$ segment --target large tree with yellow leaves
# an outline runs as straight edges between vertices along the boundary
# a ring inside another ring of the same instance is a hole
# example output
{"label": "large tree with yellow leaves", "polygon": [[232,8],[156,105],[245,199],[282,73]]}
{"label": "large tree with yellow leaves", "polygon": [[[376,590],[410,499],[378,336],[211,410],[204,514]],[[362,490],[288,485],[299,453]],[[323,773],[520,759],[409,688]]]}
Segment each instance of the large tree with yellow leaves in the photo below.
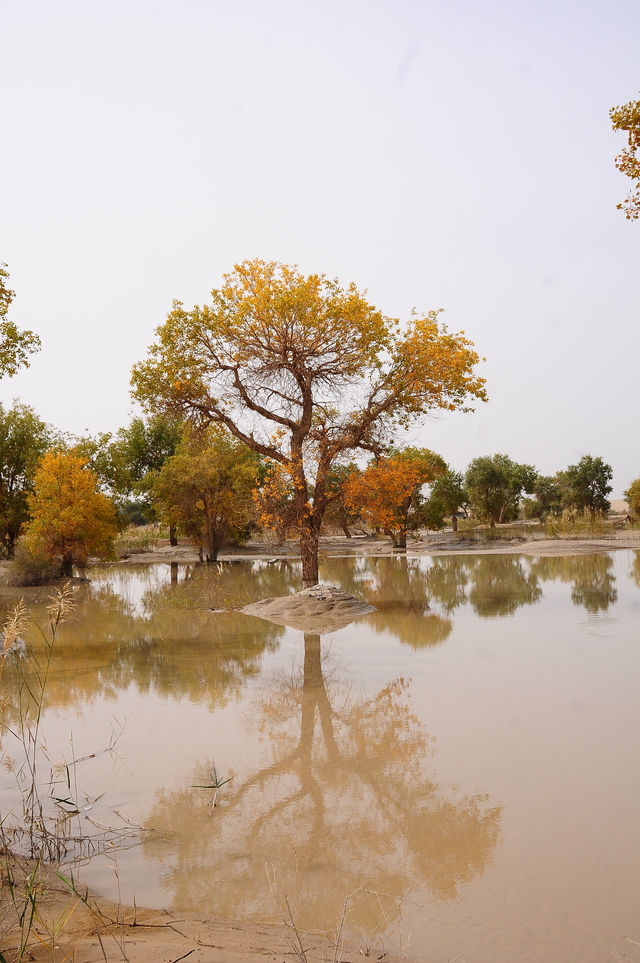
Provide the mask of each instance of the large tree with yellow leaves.
{"label": "large tree with yellow leaves", "polygon": [[50,559],[58,561],[62,575],[71,577],[74,564],[84,566],[90,555],[109,557],[113,552],[113,540],[117,530],[115,509],[111,500],[99,491],[97,475],[86,466],[86,460],[72,452],[49,451],[43,458],[34,478],[33,491],[28,497],[31,519],[25,533],[25,539],[32,551],[37,550]]}
{"label": "large tree with yellow leaves", "polygon": [[212,292],[211,304],[188,311],[176,300],[145,360],[134,367],[132,379],[134,395],[150,411],[164,410],[201,424],[220,423],[253,450],[280,464],[294,485],[305,586],[318,581],[318,534],[332,491],[328,481],[333,463],[360,450],[378,453],[385,450],[403,427],[433,409],[464,409],[469,398],[485,399],[484,381],[474,370],[480,358],[463,332],[449,333],[435,312],[413,317],[406,325],[384,316],[351,284],[345,286],[323,275],[304,276],[295,267],[252,259],[236,266]]}

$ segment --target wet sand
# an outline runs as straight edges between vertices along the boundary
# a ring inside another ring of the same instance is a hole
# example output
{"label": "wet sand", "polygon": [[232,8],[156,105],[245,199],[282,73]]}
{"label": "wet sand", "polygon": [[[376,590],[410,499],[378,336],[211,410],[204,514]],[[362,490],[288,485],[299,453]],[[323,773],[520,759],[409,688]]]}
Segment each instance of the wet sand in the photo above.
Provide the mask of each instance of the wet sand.
{"label": "wet sand", "polygon": [[[320,539],[319,552],[329,557],[368,555],[393,557],[403,554],[414,557],[449,554],[517,554],[554,556],[561,557],[569,555],[612,551],[620,549],[640,549],[640,528],[615,531],[603,536],[568,535],[555,538],[528,534],[511,538],[499,538],[484,537],[479,533],[472,538],[450,532],[424,535],[421,539],[409,539],[406,550],[394,549],[389,539],[355,536],[349,539],[344,536],[328,536]],[[279,544],[271,542],[250,542],[242,548],[236,546],[220,549],[219,562],[238,560],[295,560],[300,558],[298,540],[289,540]],[[185,539],[177,547],[171,547],[166,543],[151,551],[130,554],[121,560],[122,564],[165,563],[193,564],[198,562],[197,552]]]}
{"label": "wet sand", "polygon": [[[330,935],[301,932],[281,922],[249,922],[119,906],[89,897],[86,901],[74,897],[60,880],[51,866],[40,866],[37,914],[23,959],[44,962],[72,960],[76,963],[101,963],[126,960],[131,963],[174,963],[186,959],[193,963],[250,963],[255,960],[291,961],[303,958],[312,963],[334,959],[335,943]],[[357,946],[341,940],[340,951],[335,958],[342,961],[383,960],[387,963],[409,963],[413,958],[405,954],[397,955],[381,944]],[[5,907],[0,904],[0,951],[9,963],[18,958],[19,930],[7,930],[9,917],[4,915]],[[22,867],[13,867],[18,879],[33,868],[33,864],[24,863]],[[59,922],[68,915],[63,926]]]}

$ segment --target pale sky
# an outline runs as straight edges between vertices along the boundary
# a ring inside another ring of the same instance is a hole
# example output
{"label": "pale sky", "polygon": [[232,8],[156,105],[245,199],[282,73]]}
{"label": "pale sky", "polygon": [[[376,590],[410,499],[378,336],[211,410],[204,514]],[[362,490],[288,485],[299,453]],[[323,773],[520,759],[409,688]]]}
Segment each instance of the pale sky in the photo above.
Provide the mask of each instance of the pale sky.
{"label": "pale sky", "polygon": [[412,432],[409,442],[432,447],[460,471],[476,456],[504,452],[548,475],[588,454],[600,455],[614,467],[614,498],[640,474],[637,422],[639,399],[640,222],[629,223],[616,208],[631,184],[613,165],[625,139],[611,131],[608,109],[640,97],[640,4],[636,0],[539,2],[450,0],[382,2],[252,2],[0,0],[1,175],[0,261],[7,261],[16,295],[9,318],[40,333],[44,348],[28,370],[0,383],[2,403],[17,397],[62,431],[115,431],[130,420],[129,376],[176,297],[188,307],[204,301],[234,263],[252,256],[298,264],[300,269],[354,281],[384,313],[400,317],[442,306],[450,329],[464,329],[487,360],[483,368],[491,400],[474,414],[443,415]]}

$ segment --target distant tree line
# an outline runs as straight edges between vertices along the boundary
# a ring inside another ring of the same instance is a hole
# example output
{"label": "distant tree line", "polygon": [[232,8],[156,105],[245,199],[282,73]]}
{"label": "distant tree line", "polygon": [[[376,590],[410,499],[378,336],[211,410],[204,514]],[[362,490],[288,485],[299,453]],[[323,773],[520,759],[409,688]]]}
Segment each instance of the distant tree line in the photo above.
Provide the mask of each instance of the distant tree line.
{"label": "distant tree line", "polygon": [[[270,531],[279,540],[299,535],[295,490],[290,477],[278,463],[257,454],[219,425],[196,430],[191,423],[165,415],[137,418],[116,433],[78,438],[64,436],[45,424],[29,406],[16,402],[8,410],[0,406],[0,543],[3,556],[35,559],[34,566],[69,574],[73,565],[84,565],[90,556],[109,556],[118,529],[155,522],[167,524],[173,536],[189,537],[204,561],[215,561],[223,544],[241,544],[259,532]],[[531,520],[571,513],[594,518],[609,511],[612,469],[602,458],[588,455],[552,476],[541,475],[532,465],[518,463],[504,454],[473,458],[464,474],[451,468],[440,455],[424,447],[393,448],[370,459],[368,464],[336,463],[329,474],[323,532],[341,532],[348,538],[356,531],[388,535],[395,547],[405,547],[410,534],[418,530],[439,530],[449,523],[456,532],[461,516],[493,526],[518,519]],[[640,516],[640,477],[626,491],[632,513]]]}
{"label": "distant tree line", "polygon": [[[158,521],[167,524],[172,545],[180,535],[190,538],[203,561],[215,561],[224,543],[241,544],[260,529],[299,539],[305,585],[315,584],[318,574],[318,537],[322,531],[340,530],[349,538],[354,528],[387,535],[398,549],[406,546],[408,534],[420,529],[441,529],[449,518],[455,532],[460,515],[491,525],[570,512],[596,517],[608,510],[612,468],[591,454],[549,478],[503,454],[474,458],[463,475],[430,449],[397,446],[401,432],[432,410],[469,410],[468,401],[486,401],[485,382],[475,371],[480,359],[464,332],[450,333],[436,312],[413,316],[406,324],[382,315],[356,288],[320,275],[303,276],[292,266],[254,260],[237,265],[212,292],[212,304],[188,311],[176,300],[144,362],[133,366],[132,391],[146,413],[113,434],[69,438],[44,423],[31,408],[16,401],[10,409],[0,408],[0,549],[35,574],[67,574],[93,556],[109,557],[118,528]],[[13,298],[5,265],[0,263],[0,378],[28,364],[40,341],[33,332],[20,330],[6,317]],[[639,480],[627,492],[633,509],[637,513]]]}

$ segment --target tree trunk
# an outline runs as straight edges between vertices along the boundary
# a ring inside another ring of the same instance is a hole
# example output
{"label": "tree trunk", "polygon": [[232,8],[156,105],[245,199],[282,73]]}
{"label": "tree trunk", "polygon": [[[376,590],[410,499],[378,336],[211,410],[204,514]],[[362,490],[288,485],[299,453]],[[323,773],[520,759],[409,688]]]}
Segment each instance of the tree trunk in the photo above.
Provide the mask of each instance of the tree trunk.
{"label": "tree trunk", "polygon": [[399,549],[406,549],[406,531],[401,531],[398,535],[393,546]]}
{"label": "tree trunk", "polygon": [[458,531],[458,521],[457,514],[454,512],[452,516],[452,530],[454,533]]}
{"label": "tree trunk", "polygon": [[73,561],[71,553],[66,553],[62,556],[61,567],[61,576],[68,578],[73,578]]}
{"label": "tree trunk", "polygon": [[345,536],[348,538],[352,537],[348,527],[346,521],[343,520],[341,523],[341,527]]}
{"label": "tree trunk", "polygon": [[175,525],[170,525],[169,530],[169,536],[170,546],[175,547],[178,545],[177,529]]}
{"label": "tree trunk", "polygon": [[178,562],[170,562],[171,584],[178,584]]}
{"label": "tree trunk", "polygon": [[318,584],[318,532],[309,524],[301,528],[300,541],[300,546],[302,562],[302,574],[304,587],[308,588]]}

